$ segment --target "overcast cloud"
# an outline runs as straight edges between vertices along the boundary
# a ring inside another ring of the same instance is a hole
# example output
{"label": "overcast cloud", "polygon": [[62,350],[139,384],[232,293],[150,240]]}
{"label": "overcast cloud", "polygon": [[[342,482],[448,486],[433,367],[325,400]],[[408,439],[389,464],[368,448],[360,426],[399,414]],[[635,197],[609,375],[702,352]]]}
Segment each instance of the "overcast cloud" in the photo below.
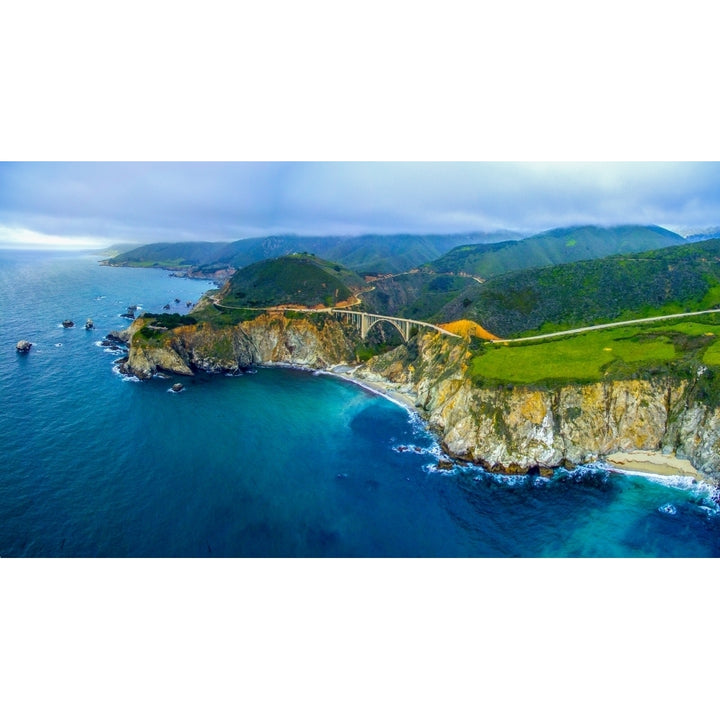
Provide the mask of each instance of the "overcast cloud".
{"label": "overcast cloud", "polygon": [[44,242],[79,246],[103,246],[118,241],[228,240],[279,233],[318,234],[347,234],[407,232],[437,233],[493,230],[503,228],[532,232],[570,224],[656,224],[687,232],[720,225],[720,163],[450,163],[335,162],[309,163],[0,163],[0,244],[38,245]]}

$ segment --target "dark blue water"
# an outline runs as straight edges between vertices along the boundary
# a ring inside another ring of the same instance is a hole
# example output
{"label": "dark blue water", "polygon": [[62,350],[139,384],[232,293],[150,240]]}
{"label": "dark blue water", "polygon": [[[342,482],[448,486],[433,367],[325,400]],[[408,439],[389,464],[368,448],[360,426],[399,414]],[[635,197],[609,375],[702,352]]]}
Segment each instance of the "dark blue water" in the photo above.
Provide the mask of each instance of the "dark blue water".
{"label": "dark blue water", "polygon": [[[239,377],[201,375],[185,382],[186,390],[179,394],[167,392],[173,379],[131,383],[112,372],[115,356],[96,345],[108,331],[130,323],[118,317],[132,303],[157,312],[167,302],[181,310],[210,286],[205,282],[170,277],[163,271],[102,267],[89,255],[0,251],[0,554],[5,556],[720,556],[720,518],[703,486],[669,487],[642,478],[589,470],[558,473],[553,480],[497,478],[473,468],[436,471],[438,448],[432,436],[405,409],[337,378],[283,369],[265,369]],[[27,357],[14,352],[19,338],[35,343]],[[77,327],[66,330],[59,325],[64,318],[74,319]],[[87,316],[95,320],[95,331],[82,329]],[[398,452],[400,445],[418,446],[421,452]]]}

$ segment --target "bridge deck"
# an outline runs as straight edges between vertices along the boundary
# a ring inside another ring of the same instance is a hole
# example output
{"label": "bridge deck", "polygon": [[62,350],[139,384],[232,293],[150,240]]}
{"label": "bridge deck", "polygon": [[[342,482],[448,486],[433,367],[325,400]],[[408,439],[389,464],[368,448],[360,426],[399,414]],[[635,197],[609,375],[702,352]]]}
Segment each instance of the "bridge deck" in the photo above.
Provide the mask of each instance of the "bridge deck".
{"label": "bridge deck", "polygon": [[332,308],[330,311],[336,314],[342,314],[353,317],[358,318],[362,321],[361,327],[364,327],[363,337],[374,324],[380,321],[387,321],[395,325],[407,341],[407,332],[402,329],[403,324],[408,328],[412,326],[429,328],[446,335],[453,337],[460,337],[460,336],[433,324],[422,321],[406,318],[387,316],[359,311]]}

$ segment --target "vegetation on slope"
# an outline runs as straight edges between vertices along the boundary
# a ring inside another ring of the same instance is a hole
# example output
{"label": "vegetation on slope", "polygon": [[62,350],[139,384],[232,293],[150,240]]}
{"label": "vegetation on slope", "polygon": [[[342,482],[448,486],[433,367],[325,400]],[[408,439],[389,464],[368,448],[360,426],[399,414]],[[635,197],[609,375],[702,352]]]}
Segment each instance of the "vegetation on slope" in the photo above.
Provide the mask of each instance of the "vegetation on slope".
{"label": "vegetation on slope", "polygon": [[335,263],[328,262],[306,253],[302,253],[259,262],[237,271],[230,279],[219,295],[221,304],[238,307],[269,307],[284,304],[294,304],[312,307],[319,305],[331,306],[352,297],[354,291],[363,286],[363,280],[357,275]]}
{"label": "vegetation on slope", "polygon": [[413,272],[373,281],[374,290],[362,294],[364,309],[382,314],[424,320],[432,317],[459,295],[478,283],[471,278],[422,272]]}
{"label": "vegetation on slope", "polygon": [[468,375],[476,384],[488,386],[514,384],[550,387],[572,383],[641,378],[663,375],[683,377],[694,382],[702,376],[704,385],[717,385],[720,392],[720,316],[708,315],[691,322],[660,321],[646,325],[622,327],[588,332],[578,335],[518,344],[492,344],[476,345],[468,369]]}
{"label": "vegetation on slope", "polygon": [[161,267],[171,269],[178,269],[189,268],[216,261],[217,257],[222,254],[227,243],[203,242],[170,242],[166,243],[156,243],[133,248],[125,252],[122,252],[107,260],[107,264],[115,266],[152,267]]}
{"label": "vegetation on slope", "polygon": [[433,318],[437,321],[446,322],[462,318],[472,319],[500,337],[578,327],[606,322],[712,308],[720,302],[720,239],[632,255],[611,257],[507,274],[474,286],[446,306]]}
{"label": "vegetation on slope", "polygon": [[587,226],[555,229],[515,242],[505,242],[488,245],[465,245],[455,248],[440,258],[429,263],[427,267],[436,272],[465,273],[485,279],[510,272],[533,267],[540,267],[625,253],[631,253],[661,248],[684,243],[683,237],[660,227],[627,225],[614,227]]}
{"label": "vegetation on slope", "polygon": [[404,272],[439,257],[457,245],[471,243],[487,243],[521,236],[510,231],[500,231],[493,233],[474,233],[443,235],[380,235],[311,237],[294,235],[282,235],[245,239],[232,242],[159,243],[141,246],[120,254],[109,260],[107,264],[149,267],[191,268],[207,273],[226,268],[240,268],[263,260],[301,252],[313,253],[362,273],[382,274]]}

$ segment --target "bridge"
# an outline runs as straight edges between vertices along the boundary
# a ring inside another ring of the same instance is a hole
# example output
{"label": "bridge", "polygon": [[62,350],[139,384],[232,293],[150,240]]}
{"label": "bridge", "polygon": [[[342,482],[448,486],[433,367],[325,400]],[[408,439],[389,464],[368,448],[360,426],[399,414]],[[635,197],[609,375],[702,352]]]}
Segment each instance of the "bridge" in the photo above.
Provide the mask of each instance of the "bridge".
{"label": "bridge", "polygon": [[379,322],[386,321],[395,327],[401,334],[405,342],[409,341],[411,327],[423,328],[429,328],[443,334],[454,337],[461,337],[435,325],[425,322],[404,318],[392,317],[357,311],[346,310],[344,309],[330,308],[330,312],[337,315],[344,316],[347,321],[355,325],[359,330],[362,338],[365,339],[370,329]]}
{"label": "bridge", "polygon": [[218,308],[260,310],[268,311],[273,310],[292,310],[296,312],[315,313],[330,313],[342,316],[357,327],[361,334],[362,339],[366,338],[369,331],[378,322],[385,321],[393,325],[401,334],[405,342],[409,341],[411,327],[429,328],[439,333],[452,337],[462,337],[430,323],[411,319],[387,316],[335,307],[323,308],[305,308],[276,306],[260,308],[256,307],[249,307],[243,308],[221,304],[218,300],[212,299],[214,306]]}

